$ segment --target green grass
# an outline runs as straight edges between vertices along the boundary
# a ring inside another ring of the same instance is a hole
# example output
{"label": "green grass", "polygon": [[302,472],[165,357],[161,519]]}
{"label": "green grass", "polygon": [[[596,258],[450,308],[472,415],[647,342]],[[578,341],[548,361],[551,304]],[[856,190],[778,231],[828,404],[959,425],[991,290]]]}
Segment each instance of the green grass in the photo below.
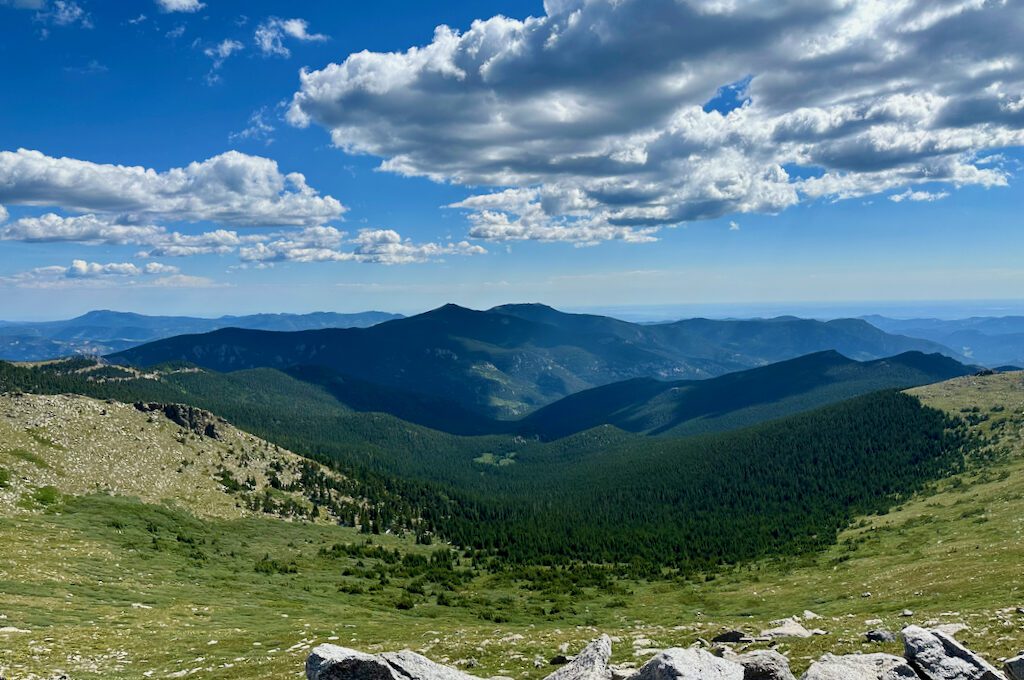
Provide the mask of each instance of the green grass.
{"label": "green grass", "polygon": [[26,431],[31,438],[31,439],[43,446],[61,451],[64,447],[53,440],[43,428],[32,428]]}
{"label": "green grass", "polygon": [[504,454],[497,455],[493,453],[487,452],[473,459],[473,462],[482,465],[502,467],[515,464],[516,452],[511,452]]}
{"label": "green grass", "polygon": [[35,489],[31,496],[32,500],[44,507],[50,506],[55,504],[60,500],[61,494],[55,487],[48,485]]}
{"label": "green grass", "polygon": [[39,468],[46,469],[51,466],[40,456],[30,451],[20,448],[16,448],[8,452],[12,457],[31,463]]}
{"label": "green grass", "polygon": [[[899,644],[877,645],[861,642],[870,618],[895,631],[907,623],[964,622],[971,627],[957,637],[995,661],[1024,648],[1024,618],[1013,610],[1024,602],[1024,380],[1017,374],[963,379],[913,391],[926,402],[967,419],[984,442],[966,472],[937,483],[888,513],[860,518],[829,549],[814,555],[741,565],[692,579],[622,580],[597,572],[538,569],[491,573],[462,558],[449,569],[423,567],[424,560],[445,547],[416,545],[412,537],[361,535],[354,529],[260,517],[201,519],[182,509],[103,495],[65,496],[43,510],[9,513],[0,524],[0,623],[29,633],[0,633],[0,672],[12,678],[62,669],[75,678],[138,678],[198,669],[197,676],[215,678],[301,677],[303,660],[313,645],[329,641],[373,652],[410,647],[443,662],[477,658],[473,675],[539,678],[551,667],[534,668],[534,657],[550,658],[564,642],[574,648],[603,631],[618,637],[613,661],[635,661],[632,640],[647,637],[655,647],[687,645],[729,626],[758,632],[772,620],[811,609],[824,617],[812,624],[830,631],[828,636],[780,642],[798,673],[823,652],[899,651]],[[905,607],[914,610],[914,617],[899,617]]]}

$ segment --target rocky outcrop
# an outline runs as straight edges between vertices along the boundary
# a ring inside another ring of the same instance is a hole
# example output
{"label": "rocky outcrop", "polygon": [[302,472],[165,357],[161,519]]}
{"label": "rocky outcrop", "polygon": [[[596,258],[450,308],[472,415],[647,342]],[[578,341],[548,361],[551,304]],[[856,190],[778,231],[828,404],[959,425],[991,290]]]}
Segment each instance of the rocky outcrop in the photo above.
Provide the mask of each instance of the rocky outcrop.
{"label": "rocky outcrop", "polygon": [[740,630],[728,630],[717,635],[712,638],[712,642],[719,643],[738,643],[748,639],[747,634]]}
{"label": "rocky outcrop", "polygon": [[641,668],[635,676],[635,680],[744,680],[744,667],[739,664],[717,657],[702,649],[693,649],[672,648],[662,651]]}
{"label": "rocky outcrop", "polygon": [[1004,676],[981,657],[968,649],[950,636],[938,631],[924,629],[917,626],[909,626],[903,630],[905,657],[924,680],[1004,680]]}
{"label": "rocky outcrop", "polygon": [[795,680],[789,666],[788,659],[780,653],[774,650],[759,650],[740,655],[732,659],[744,668],[743,680]]}
{"label": "rocky outcrop", "polygon": [[1007,660],[1004,665],[1005,674],[1009,680],[1024,680],[1024,652],[1022,654]]}
{"label": "rocky outcrop", "polygon": [[386,661],[378,657],[331,644],[322,644],[313,649],[306,662],[306,676],[308,680],[401,680]]}
{"label": "rocky outcrop", "polygon": [[789,618],[771,622],[774,627],[761,632],[761,636],[769,638],[783,638],[787,637],[804,638],[808,638],[815,634],[821,634],[825,631],[815,631],[809,630],[799,622],[793,618]]}
{"label": "rocky outcrop", "polygon": [[144,412],[159,412],[179,426],[196,434],[214,439],[221,439],[221,433],[217,428],[227,422],[207,411],[183,404],[166,404],[151,402],[136,402],[134,405],[137,410]]}
{"label": "rocky outcrop", "polygon": [[[826,654],[813,663],[800,680],[1024,680],[1024,654],[1006,661],[1005,676],[978,655],[941,631],[910,626],[903,631],[906,658],[884,653],[839,655]],[[715,656],[701,647],[671,648],[657,653],[634,674],[631,664],[612,668],[609,663],[612,655],[612,639],[605,634],[590,643],[565,665],[547,676],[549,680],[794,680],[787,658],[777,650],[757,650],[737,655],[725,644],[720,650],[724,657]],[[313,649],[306,663],[307,680],[480,680],[455,668],[439,664],[410,650],[372,655],[326,643]],[[538,657],[537,666],[543,665],[543,657]],[[563,644],[562,654],[569,649]]]}
{"label": "rocky outcrop", "polygon": [[839,656],[826,654],[812,664],[800,680],[896,680],[917,679],[917,675],[903,658],[887,654],[860,654]]}
{"label": "rocky outcrop", "polygon": [[306,662],[306,675],[308,680],[479,680],[475,677],[452,668],[436,663],[421,655],[408,650],[378,655],[371,655],[331,644],[325,644],[314,648]]}
{"label": "rocky outcrop", "polygon": [[421,655],[408,650],[395,653],[383,653],[378,657],[383,660],[397,673],[400,678],[410,678],[420,680],[478,680],[472,676],[456,669],[436,663]]}
{"label": "rocky outcrop", "polygon": [[612,652],[611,640],[609,636],[604,635],[589,644],[570,662],[547,677],[547,680],[611,680],[612,674],[609,664]]}

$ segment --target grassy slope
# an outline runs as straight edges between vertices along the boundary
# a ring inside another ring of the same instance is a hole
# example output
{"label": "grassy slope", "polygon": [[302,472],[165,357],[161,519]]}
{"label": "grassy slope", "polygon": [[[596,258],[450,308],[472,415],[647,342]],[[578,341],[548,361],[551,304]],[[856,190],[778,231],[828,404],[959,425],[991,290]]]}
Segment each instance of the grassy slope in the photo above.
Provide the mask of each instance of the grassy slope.
{"label": "grassy slope", "polygon": [[[657,646],[687,644],[729,625],[756,631],[773,619],[812,609],[826,618],[815,623],[831,635],[781,644],[798,670],[823,651],[895,649],[859,642],[867,620],[879,618],[893,630],[908,622],[964,622],[972,627],[958,636],[995,660],[1024,648],[1024,619],[1011,609],[1024,603],[1024,541],[1024,438],[1024,374],[963,378],[912,391],[928,403],[970,417],[979,433],[992,438],[974,470],[946,481],[887,515],[865,518],[843,534],[839,544],[817,556],[741,567],[706,582],[638,582],[552,594],[494,575],[479,575],[450,594],[455,606],[439,606],[431,583],[408,610],[396,609],[408,580],[393,573],[388,584],[372,590],[377,580],[342,575],[359,559],[318,557],[317,549],[341,541],[361,541],[353,530],[259,518],[197,521],[189,515],[111,498],[72,499],[55,512],[19,510],[0,523],[0,627],[11,626],[29,633],[0,633],[0,668],[13,678],[65,668],[76,677],[165,677],[180,670],[202,669],[202,678],[301,677],[301,663],[310,645],[330,639],[370,651],[410,646],[441,660],[479,659],[475,674],[541,677],[551,669],[532,667],[534,655],[550,656],[563,641],[574,645],[603,630],[620,637],[614,660],[632,660],[633,638],[649,638]],[[298,574],[260,574],[252,566],[266,553],[282,560],[295,560]],[[413,553],[434,549],[386,535],[375,540]],[[190,546],[172,539],[175,531],[193,539],[207,558],[197,562]],[[364,586],[360,594],[338,593],[341,584]],[[166,549],[151,549],[153,524]],[[897,616],[905,606],[917,612],[911,618]]]}
{"label": "grassy slope", "polygon": [[[306,460],[226,424],[218,425],[219,439],[204,438],[180,427],[159,413],[142,413],[130,405],[68,395],[0,396],[0,465],[11,479],[0,490],[0,512],[33,506],[36,490],[49,486],[64,494],[82,495],[96,492],[135,497],[149,503],[171,503],[202,517],[237,518],[248,514],[214,477],[224,469],[240,482],[252,478],[256,495],[267,489],[272,464],[282,467],[278,476],[285,485],[299,474],[299,464]],[[293,498],[298,504],[312,507],[300,494],[274,490],[274,495]]]}

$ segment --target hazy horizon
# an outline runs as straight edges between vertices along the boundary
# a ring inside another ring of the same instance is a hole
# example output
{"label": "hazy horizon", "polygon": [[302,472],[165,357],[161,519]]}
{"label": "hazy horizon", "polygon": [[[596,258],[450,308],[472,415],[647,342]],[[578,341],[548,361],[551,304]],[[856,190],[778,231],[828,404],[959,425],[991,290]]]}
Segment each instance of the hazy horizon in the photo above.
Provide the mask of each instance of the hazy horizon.
{"label": "hazy horizon", "polygon": [[[536,300],[511,300],[486,307],[462,306],[472,309],[488,309],[505,304],[544,304],[564,312],[600,315],[638,323],[653,323],[691,318],[736,319],[770,318],[788,316],[824,320],[840,318],[857,318],[875,315],[898,319],[912,319],[921,318],[955,320],[976,317],[1024,316],[1024,300],[839,301],[835,302],[764,302],[708,303],[596,306],[559,306]],[[46,315],[0,318],[0,323],[36,323],[68,320],[91,312],[102,311],[142,314],[149,316],[176,316],[209,319],[266,314],[294,314],[298,315],[322,313],[353,314],[378,312],[410,316],[427,312],[449,303],[445,302],[421,309],[352,308],[346,309],[313,309],[305,311],[275,309],[217,314],[186,311],[166,314],[140,309],[92,308],[61,316]]]}

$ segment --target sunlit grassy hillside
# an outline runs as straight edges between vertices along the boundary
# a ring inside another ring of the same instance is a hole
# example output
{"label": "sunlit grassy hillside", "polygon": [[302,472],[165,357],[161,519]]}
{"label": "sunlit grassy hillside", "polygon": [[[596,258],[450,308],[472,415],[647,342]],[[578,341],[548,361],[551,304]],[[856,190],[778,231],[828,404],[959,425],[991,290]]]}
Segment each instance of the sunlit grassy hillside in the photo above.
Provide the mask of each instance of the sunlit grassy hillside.
{"label": "sunlit grassy hillside", "polygon": [[[708,639],[726,626],[758,632],[772,620],[812,610],[824,617],[807,625],[827,629],[829,635],[781,643],[798,670],[823,651],[895,649],[861,642],[865,629],[931,622],[967,624],[959,637],[996,660],[1024,649],[1024,573],[1024,373],[963,378],[911,391],[922,400],[965,419],[984,441],[965,473],[940,482],[888,514],[859,519],[833,547],[818,555],[747,565],[690,580],[620,578],[608,569],[494,571],[448,552],[443,545],[416,545],[411,537],[367,535],[322,521],[285,520],[244,510],[215,478],[220,465],[236,466],[227,442],[183,436],[180,428],[125,407],[74,397],[4,397],[0,408],[0,498],[0,671],[9,678],[48,677],[60,669],[76,678],[201,677],[232,678],[301,677],[302,661],[312,644],[330,640],[369,651],[409,647],[483,676],[543,677],[551,668],[534,664],[605,631],[617,637],[614,662],[639,661],[653,648]],[[262,443],[241,434],[236,450],[269,451]]]}

